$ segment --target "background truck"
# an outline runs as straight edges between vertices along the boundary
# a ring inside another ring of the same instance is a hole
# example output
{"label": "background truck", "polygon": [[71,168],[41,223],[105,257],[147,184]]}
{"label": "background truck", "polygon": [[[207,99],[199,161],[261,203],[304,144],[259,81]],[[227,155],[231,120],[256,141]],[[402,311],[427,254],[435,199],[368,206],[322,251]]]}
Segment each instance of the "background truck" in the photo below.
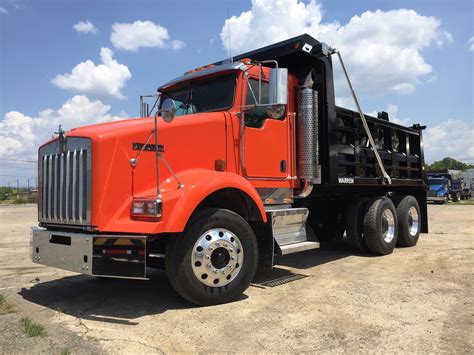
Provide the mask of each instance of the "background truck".
{"label": "background truck", "polygon": [[446,169],[446,170],[433,171],[426,174],[428,179],[429,189],[427,199],[429,201],[444,203],[450,200],[457,202],[467,196],[463,189],[464,183],[461,177],[459,178],[461,171],[454,171]]}
{"label": "background truck", "polygon": [[58,136],[39,148],[39,227],[32,228],[32,257],[34,262],[91,275],[147,279],[147,267],[164,267],[172,285],[181,296],[201,306],[237,300],[251,282],[258,265],[272,268],[275,257],[317,248],[325,239],[345,237],[355,251],[383,255],[391,253],[396,245],[407,247],[416,245],[420,234],[428,231],[424,164],[421,125],[406,127],[390,122],[385,112],[376,117],[363,115],[347,75],[358,112],[335,106],[332,60],[334,55],[343,63],[337,51],[307,35],[303,35],[187,72],[182,76],[159,87],[154,106],[148,104],[149,97],[141,97],[141,118],[95,125],[59,132]]}
{"label": "background truck", "polygon": [[450,199],[450,183],[449,179],[443,176],[428,176],[428,183],[429,189],[427,192],[427,201],[444,204]]}

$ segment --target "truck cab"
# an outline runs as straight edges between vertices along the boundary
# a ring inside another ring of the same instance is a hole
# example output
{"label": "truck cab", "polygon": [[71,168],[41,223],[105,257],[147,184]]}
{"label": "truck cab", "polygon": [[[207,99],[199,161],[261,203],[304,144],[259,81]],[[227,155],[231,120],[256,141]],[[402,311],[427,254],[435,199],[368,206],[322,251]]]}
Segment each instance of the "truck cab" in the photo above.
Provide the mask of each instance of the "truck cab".
{"label": "truck cab", "polygon": [[449,187],[449,180],[445,177],[429,177],[428,180],[429,190],[427,193],[427,200],[430,201],[440,203],[442,204],[448,202],[450,192]]}
{"label": "truck cab", "polygon": [[308,35],[303,35],[225,60],[188,71],[182,76],[160,86],[151,106],[141,97],[141,117],[60,131],[57,136],[39,148],[39,227],[32,227],[32,258],[34,262],[94,276],[148,279],[147,268],[164,268],[176,292],[198,306],[236,301],[249,285],[258,266],[272,268],[276,257],[318,248],[327,239],[345,237],[353,251],[381,255],[390,254],[396,246],[415,246],[420,234],[428,231],[422,134],[423,126],[404,127],[391,122],[386,114],[374,117],[335,106],[331,56],[338,52]]}

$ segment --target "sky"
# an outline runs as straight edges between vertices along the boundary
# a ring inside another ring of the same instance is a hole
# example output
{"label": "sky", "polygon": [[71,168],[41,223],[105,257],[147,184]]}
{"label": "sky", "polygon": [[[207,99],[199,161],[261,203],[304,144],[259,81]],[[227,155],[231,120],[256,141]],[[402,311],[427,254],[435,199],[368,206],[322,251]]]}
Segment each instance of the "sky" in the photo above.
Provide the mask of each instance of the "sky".
{"label": "sky", "polygon": [[[33,186],[37,147],[51,136],[60,123],[66,129],[97,122],[103,122],[139,116],[139,95],[154,93],[159,85],[181,75],[186,71],[228,57],[231,53],[236,54],[305,33],[340,50],[343,57],[364,111],[371,114],[385,109],[393,121],[407,125],[418,123],[428,126],[424,132],[425,160],[430,163],[447,156],[469,163],[474,163],[474,111],[473,107],[474,65],[474,2],[470,0],[351,1],[347,0],[219,0],[188,1],[110,0],[0,0],[0,185],[26,186],[28,177]],[[334,62],[337,105],[354,107],[336,61]]]}

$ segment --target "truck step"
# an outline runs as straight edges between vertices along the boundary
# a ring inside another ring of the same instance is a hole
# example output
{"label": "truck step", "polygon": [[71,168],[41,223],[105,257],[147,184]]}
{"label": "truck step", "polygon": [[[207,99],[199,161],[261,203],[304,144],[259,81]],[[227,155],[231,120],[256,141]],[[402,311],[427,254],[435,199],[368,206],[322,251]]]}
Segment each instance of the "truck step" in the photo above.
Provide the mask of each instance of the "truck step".
{"label": "truck step", "polygon": [[309,212],[307,208],[283,208],[279,209],[269,208],[266,211],[272,226],[272,233],[275,240],[279,246],[288,245],[307,241],[307,235],[305,225]]}
{"label": "truck step", "polygon": [[320,246],[320,242],[306,241],[302,242],[291,244],[280,246],[281,254],[282,255],[286,255],[294,253],[313,249],[318,249]]}

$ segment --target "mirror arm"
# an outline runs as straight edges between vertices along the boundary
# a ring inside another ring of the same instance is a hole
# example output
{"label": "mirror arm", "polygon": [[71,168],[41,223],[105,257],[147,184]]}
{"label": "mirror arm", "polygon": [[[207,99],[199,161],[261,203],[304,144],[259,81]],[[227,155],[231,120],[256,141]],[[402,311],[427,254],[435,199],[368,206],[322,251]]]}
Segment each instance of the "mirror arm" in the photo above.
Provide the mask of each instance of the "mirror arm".
{"label": "mirror arm", "polygon": [[158,136],[157,121],[160,110],[157,110],[156,114],[154,116],[154,128],[155,148],[155,164],[156,182],[157,188],[156,186],[157,192],[157,198],[161,199],[161,197],[159,185],[159,155]]}

